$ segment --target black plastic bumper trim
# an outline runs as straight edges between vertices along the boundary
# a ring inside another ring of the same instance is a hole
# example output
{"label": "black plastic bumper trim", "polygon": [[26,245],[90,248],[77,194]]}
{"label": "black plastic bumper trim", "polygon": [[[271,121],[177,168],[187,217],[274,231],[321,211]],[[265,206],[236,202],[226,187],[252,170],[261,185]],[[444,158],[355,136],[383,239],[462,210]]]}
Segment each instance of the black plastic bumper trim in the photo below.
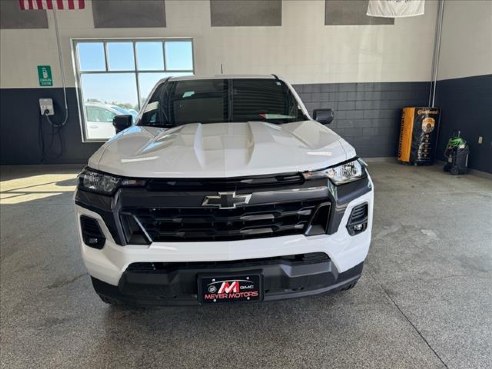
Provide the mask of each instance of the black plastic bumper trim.
{"label": "black plastic bumper trim", "polygon": [[352,284],[360,278],[363,267],[363,262],[342,273],[338,273],[332,261],[325,262],[294,266],[281,263],[274,265],[265,265],[261,267],[256,266],[248,268],[218,268],[175,270],[169,273],[156,274],[138,273],[124,273],[118,286],[114,286],[92,277],[93,286],[97,293],[101,296],[123,304],[142,306],[188,305],[200,305],[197,296],[197,274],[202,273],[212,274],[260,272],[263,276],[264,290],[264,301],[271,301],[316,295],[343,290],[348,285]]}
{"label": "black plastic bumper trim", "polygon": [[368,193],[372,190],[372,186],[367,176],[357,181],[338,186],[333,186],[330,192],[330,198],[333,204],[330,215],[330,219],[328,227],[327,234],[335,234],[338,230],[347,207],[350,202]]}
{"label": "black plastic bumper trim", "polygon": [[76,191],[75,198],[75,204],[96,213],[100,215],[114,240],[117,244],[122,245],[126,244],[118,213],[120,209],[114,205],[115,201],[115,197],[111,197],[81,190],[80,189]]}

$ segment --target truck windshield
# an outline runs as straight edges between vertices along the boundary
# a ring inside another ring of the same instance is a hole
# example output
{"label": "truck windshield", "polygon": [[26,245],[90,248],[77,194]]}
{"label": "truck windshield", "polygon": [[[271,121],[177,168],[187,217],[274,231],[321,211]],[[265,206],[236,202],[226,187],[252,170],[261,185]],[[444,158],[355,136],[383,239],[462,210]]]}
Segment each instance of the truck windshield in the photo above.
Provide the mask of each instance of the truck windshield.
{"label": "truck windshield", "polygon": [[171,81],[163,84],[156,89],[145,108],[138,125],[151,126],[170,127],[192,123],[242,122],[253,121],[262,121],[277,124],[306,120],[307,118],[300,108],[297,101],[285,83],[276,79],[211,79],[207,80],[195,80]]}

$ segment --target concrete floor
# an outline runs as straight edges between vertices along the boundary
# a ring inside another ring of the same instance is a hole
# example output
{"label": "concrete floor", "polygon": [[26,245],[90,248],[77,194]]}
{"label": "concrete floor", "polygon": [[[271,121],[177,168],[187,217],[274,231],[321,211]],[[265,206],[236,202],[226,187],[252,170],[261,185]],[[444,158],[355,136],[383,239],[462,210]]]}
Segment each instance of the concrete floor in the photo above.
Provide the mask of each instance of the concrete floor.
{"label": "concrete floor", "polygon": [[1,368],[130,368],[134,367],[213,368],[219,367],[296,368],[490,368],[492,355],[492,180],[471,175],[455,177],[442,173],[439,167],[410,167],[384,162],[377,162],[370,165],[376,188],[375,224],[373,242],[363,276],[355,289],[340,294],[265,304],[182,308],[129,309],[108,307],[93,292],[78,250],[72,199],[76,170],[67,168],[2,168],[1,197]]}

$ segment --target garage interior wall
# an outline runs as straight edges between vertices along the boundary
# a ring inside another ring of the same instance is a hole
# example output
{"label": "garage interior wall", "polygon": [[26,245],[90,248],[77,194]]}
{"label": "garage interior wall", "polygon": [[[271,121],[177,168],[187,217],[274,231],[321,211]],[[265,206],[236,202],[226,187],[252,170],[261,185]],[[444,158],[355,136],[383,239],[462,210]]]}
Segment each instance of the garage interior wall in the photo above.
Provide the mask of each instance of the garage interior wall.
{"label": "garage interior wall", "polygon": [[[278,74],[290,81],[299,92],[310,111],[316,108],[334,108],[337,116],[331,127],[354,145],[361,156],[395,156],[397,146],[401,107],[409,105],[427,105],[432,58],[437,2],[427,1],[424,16],[395,19],[394,24],[374,25],[325,25],[325,1],[282,1],[281,26],[211,27],[210,1],[177,1],[165,0],[165,27],[125,28],[94,28],[92,1],[86,1],[86,8],[82,10],[57,12],[63,57],[67,80],[70,118],[62,133],[65,146],[63,156],[46,159],[51,163],[83,163],[102,143],[82,143],[71,51],[71,38],[192,37],[194,42],[195,70],[198,75],[220,74],[221,63],[225,74]],[[38,98],[53,97],[57,114],[54,119],[63,119],[63,98],[52,12],[47,12],[49,29],[1,29],[1,114],[1,134],[0,151],[2,164],[35,164],[40,163]],[[38,87],[37,65],[51,65],[55,85],[51,88]]]}
{"label": "garage interior wall", "polygon": [[[442,156],[448,139],[455,131],[460,130],[462,136],[470,143],[470,166],[481,171],[492,173],[492,116],[491,112],[492,96],[492,33],[490,29],[492,22],[492,1],[446,1],[445,6],[439,71],[436,95],[436,105],[442,109],[441,126],[438,149]],[[482,137],[482,143],[479,143],[479,137]]]}

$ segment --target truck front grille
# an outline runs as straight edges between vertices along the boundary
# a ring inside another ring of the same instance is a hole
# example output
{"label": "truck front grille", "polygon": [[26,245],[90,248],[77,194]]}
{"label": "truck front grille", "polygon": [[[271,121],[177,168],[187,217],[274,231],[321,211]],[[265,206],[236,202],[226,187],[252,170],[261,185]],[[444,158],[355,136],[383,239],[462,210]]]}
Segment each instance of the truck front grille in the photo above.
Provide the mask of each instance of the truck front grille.
{"label": "truck front grille", "polygon": [[149,238],[149,242],[206,241],[221,241],[283,236],[304,233],[314,213],[321,201],[300,201],[287,203],[244,206],[233,209],[223,209],[202,207],[198,208],[126,208],[120,213],[124,227],[128,224],[126,231],[128,241],[133,237],[135,233],[144,234]]}

